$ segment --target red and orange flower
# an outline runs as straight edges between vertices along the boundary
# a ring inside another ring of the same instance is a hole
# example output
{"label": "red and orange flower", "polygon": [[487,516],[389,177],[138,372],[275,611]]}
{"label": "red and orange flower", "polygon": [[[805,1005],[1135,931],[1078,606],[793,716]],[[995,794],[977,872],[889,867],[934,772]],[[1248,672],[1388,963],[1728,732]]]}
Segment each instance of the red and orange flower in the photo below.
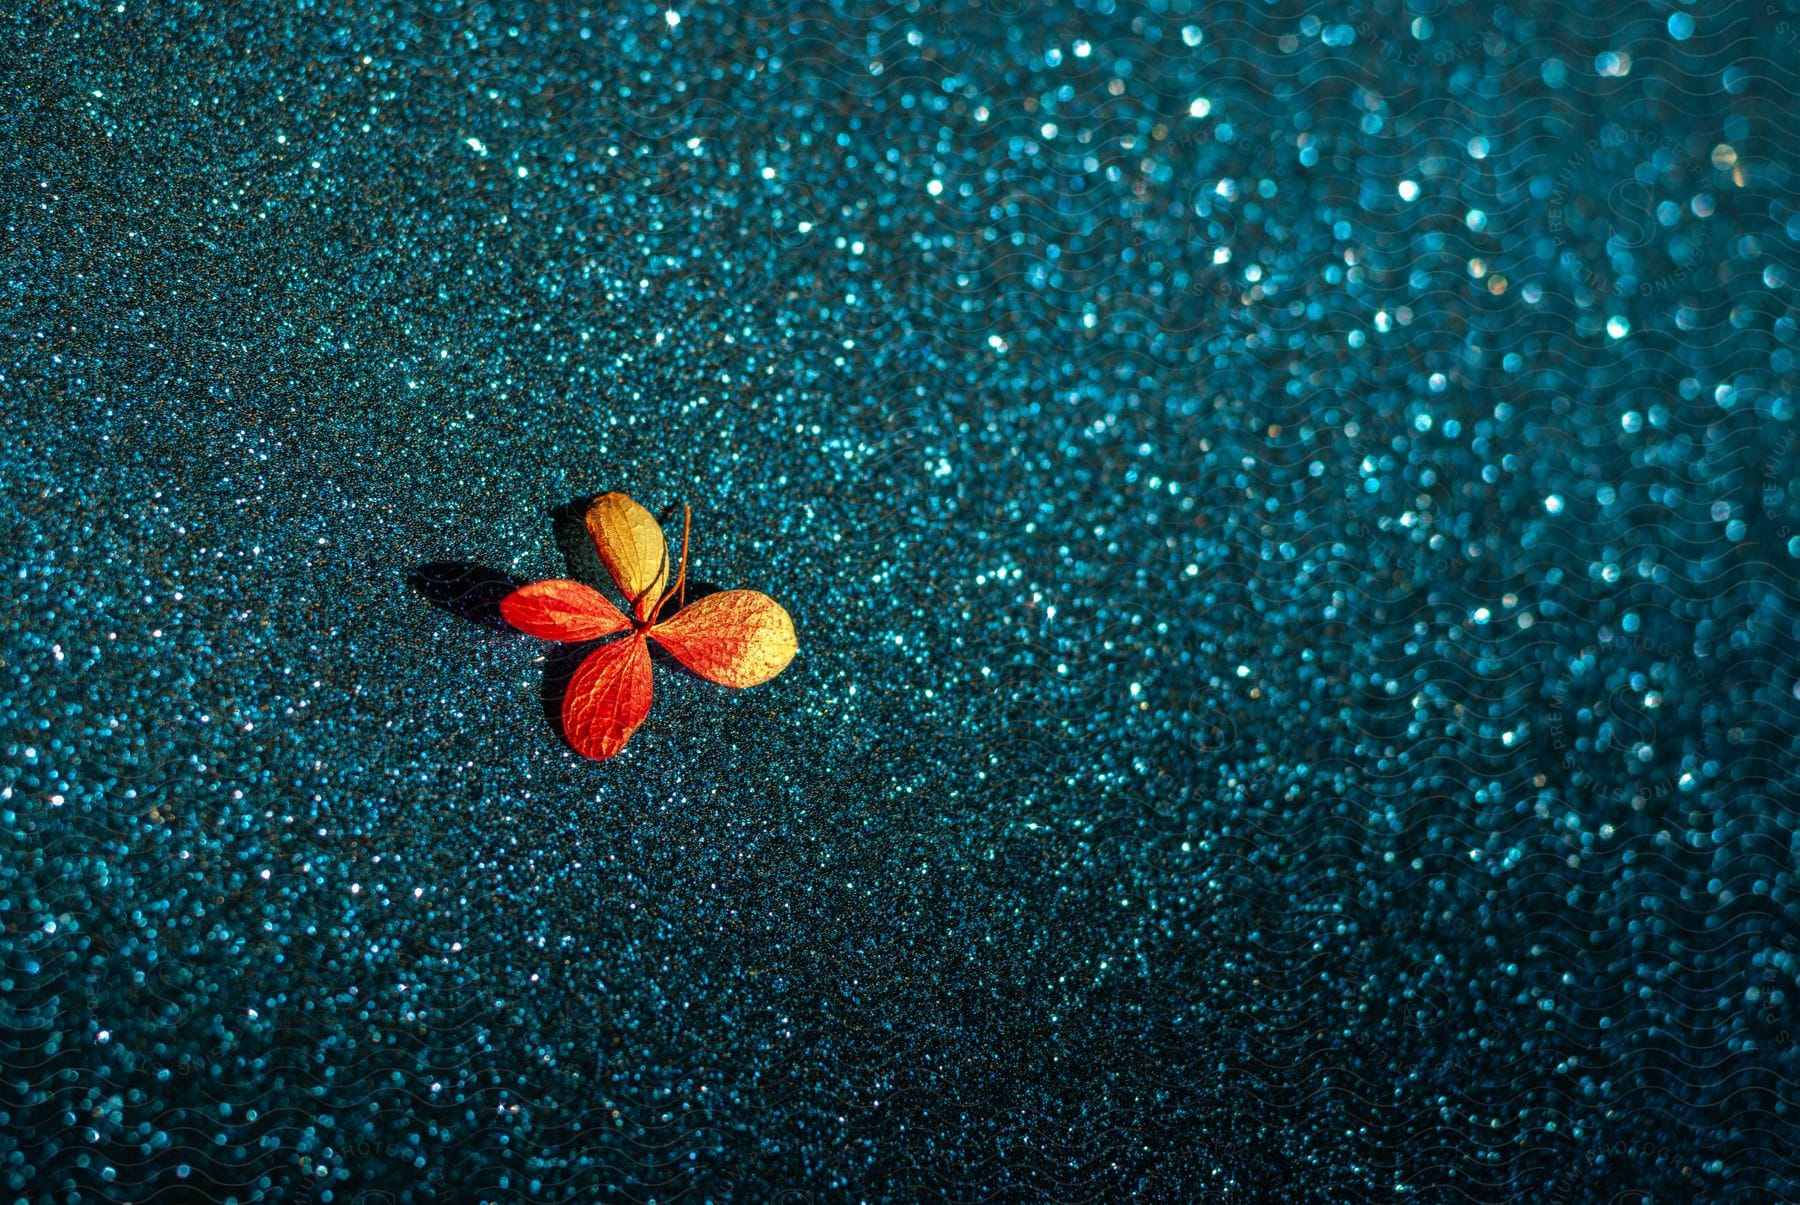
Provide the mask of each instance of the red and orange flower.
{"label": "red and orange flower", "polygon": [[585,513],[586,527],[603,564],[629,605],[629,615],[592,587],[572,580],[545,580],[522,586],[501,600],[501,614],[513,627],[544,640],[586,642],[630,633],[600,646],[580,664],[563,698],[561,715],[568,740],[582,755],[600,760],[617,754],[648,715],[653,693],[648,640],[653,640],[692,672],[722,685],[744,689],[780,675],[797,653],[792,617],[768,596],[753,590],[727,590],[684,602],[690,511],[684,523],[681,567],[673,585],[668,585],[668,551],[663,532],[650,512],[621,492],[595,498]]}

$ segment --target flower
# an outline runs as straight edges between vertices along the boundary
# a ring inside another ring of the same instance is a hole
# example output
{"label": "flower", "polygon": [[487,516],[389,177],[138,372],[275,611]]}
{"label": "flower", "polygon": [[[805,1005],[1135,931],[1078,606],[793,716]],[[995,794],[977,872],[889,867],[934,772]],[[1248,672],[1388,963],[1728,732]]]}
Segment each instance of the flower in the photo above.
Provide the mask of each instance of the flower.
{"label": "flower", "polygon": [[[538,638],[563,642],[587,642],[630,633],[600,646],[583,661],[569,683],[562,705],[564,731],[572,746],[586,757],[603,760],[619,753],[648,714],[652,700],[652,674],[647,642],[652,639],[692,672],[722,685],[743,689],[770,680],[785,670],[798,649],[790,614],[768,596],[754,590],[722,590],[685,605],[685,576],[691,511],[684,522],[682,561],[675,584],[667,587],[668,555],[663,533],[651,514],[628,496],[614,492],[593,500],[584,518],[598,555],[631,609],[628,616],[592,586],[559,578],[530,583],[508,594],[500,603],[501,614],[510,625]],[[662,619],[670,598],[677,599],[675,612]]]}

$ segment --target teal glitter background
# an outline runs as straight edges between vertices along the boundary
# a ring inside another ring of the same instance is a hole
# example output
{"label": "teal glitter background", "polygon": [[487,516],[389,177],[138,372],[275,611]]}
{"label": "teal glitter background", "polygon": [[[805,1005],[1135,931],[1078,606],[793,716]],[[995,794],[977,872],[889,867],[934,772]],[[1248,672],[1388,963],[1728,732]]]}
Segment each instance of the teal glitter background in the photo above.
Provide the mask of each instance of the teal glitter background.
{"label": "teal glitter background", "polygon": [[[1797,640],[1795,16],[1779,6],[1081,3],[945,5],[104,4],[0,2],[0,515],[0,1189],[9,1200],[656,1201],[1383,1199],[1795,1199],[1795,1119]],[[613,763],[581,760],[545,719],[546,646],[492,622],[495,583],[592,571],[567,504],[615,488],[662,512],[693,504],[697,578],[767,591],[794,613],[802,652],[777,681],[739,693],[658,669],[652,716]]]}

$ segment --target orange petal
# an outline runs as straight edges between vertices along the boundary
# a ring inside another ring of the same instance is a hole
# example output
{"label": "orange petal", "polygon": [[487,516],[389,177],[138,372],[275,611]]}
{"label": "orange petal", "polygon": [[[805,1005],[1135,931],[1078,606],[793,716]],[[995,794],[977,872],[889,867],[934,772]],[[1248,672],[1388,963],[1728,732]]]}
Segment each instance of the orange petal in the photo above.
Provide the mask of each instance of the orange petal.
{"label": "orange petal", "polygon": [[563,728],[571,745],[587,758],[606,759],[618,753],[648,714],[652,700],[651,664],[644,636],[635,633],[629,637],[603,645],[584,660],[569,683],[562,705]]}
{"label": "orange petal", "polygon": [[511,626],[541,639],[566,642],[577,642],[597,639],[629,629],[631,622],[613,603],[589,586],[571,580],[547,580],[528,584],[508,594],[500,603],[501,615]]}
{"label": "orange petal", "polygon": [[687,668],[713,681],[732,687],[748,687],[767,681],[783,671],[798,651],[792,620],[786,610],[765,595],[752,590],[731,590],[703,596],[651,630],[652,636]]}
{"label": "orange petal", "polygon": [[614,492],[597,497],[586,511],[586,525],[601,560],[639,619],[648,622],[659,601],[663,585],[669,573],[666,539],[652,514],[624,494]]}

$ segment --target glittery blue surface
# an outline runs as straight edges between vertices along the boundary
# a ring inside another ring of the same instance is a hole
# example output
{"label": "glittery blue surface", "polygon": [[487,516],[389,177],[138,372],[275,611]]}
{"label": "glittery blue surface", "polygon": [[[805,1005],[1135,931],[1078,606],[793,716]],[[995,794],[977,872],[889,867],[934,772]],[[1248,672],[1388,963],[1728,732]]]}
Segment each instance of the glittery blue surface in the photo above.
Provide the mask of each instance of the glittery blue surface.
{"label": "glittery blue surface", "polygon": [[[0,20],[0,1195],[22,1201],[987,1201],[1800,1199],[1795,785],[1800,756],[1795,100],[1800,20],[1787,3],[1197,5],[1179,0],[774,6],[250,3],[214,6],[14,0]],[[794,614],[802,652],[781,678],[739,693],[659,668],[652,716],[614,762],[582,760],[552,726],[557,656],[495,619],[507,582],[595,572],[569,504],[609,489],[695,516],[695,579],[768,591]]]}

